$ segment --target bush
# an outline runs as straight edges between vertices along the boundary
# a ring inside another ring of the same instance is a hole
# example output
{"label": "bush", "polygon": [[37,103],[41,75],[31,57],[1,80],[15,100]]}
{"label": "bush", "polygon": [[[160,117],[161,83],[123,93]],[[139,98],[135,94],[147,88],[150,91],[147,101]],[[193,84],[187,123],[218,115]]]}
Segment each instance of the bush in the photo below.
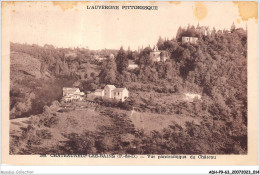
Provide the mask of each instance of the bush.
{"label": "bush", "polygon": [[58,121],[59,121],[58,118],[59,117],[54,116],[56,117],[52,116],[51,117],[49,116],[44,116],[43,119],[40,120],[40,124],[41,122],[45,127],[49,127],[49,128],[53,126],[57,125]]}
{"label": "bush", "polygon": [[68,140],[63,147],[60,148],[61,154],[94,154],[96,153],[95,142],[96,139],[93,133],[91,132],[85,132],[84,134],[80,135],[81,134],[72,133],[66,136],[68,139]]}
{"label": "bush", "polygon": [[39,138],[44,139],[51,139],[52,137],[52,136],[51,132],[47,129],[39,129],[41,130],[36,130],[36,134]]}

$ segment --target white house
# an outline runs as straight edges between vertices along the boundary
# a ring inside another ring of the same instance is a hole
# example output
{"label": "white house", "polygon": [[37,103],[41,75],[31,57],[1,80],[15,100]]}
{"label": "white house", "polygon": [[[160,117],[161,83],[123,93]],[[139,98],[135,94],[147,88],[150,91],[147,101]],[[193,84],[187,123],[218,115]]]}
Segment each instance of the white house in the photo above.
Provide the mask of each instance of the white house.
{"label": "white house", "polygon": [[63,89],[63,99],[65,102],[78,101],[82,101],[84,98],[84,94],[85,96],[84,92],[80,92],[79,88],[75,88],[65,87]]}
{"label": "white house", "polygon": [[198,38],[196,37],[182,37],[182,44],[187,43],[197,44]]}
{"label": "white house", "polygon": [[117,88],[113,85],[106,85],[104,88],[104,90],[100,89],[95,90],[94,95],[95,96],[101,97],[114,99],[122,101],[122,102],[126,100],[129,96],[129,90],[128,92],[127,88]]}
{"label": "white house", "polygon": [[125,88],[117,88],[112,91],[113,95],[112,95],[114,99],[119,100],[123,102],[124,101],[129,97],[129,91]]}
{"label": "white house", "polygon": [[138,68],[138,65],[136,64],[129,64],[128,66],[128,70],[129,68],[130,70]]}
{"label": "white house", "polygon": [[195,99],[201,100],[199,99],[201,99],[201,95],[200,94],[192,93],[184,93],[185,97],[184,100],[189,101],[193,101]]}
{"label": "white house", "polygon": [[104,97],[108,98],[112,98],[112,91],[117,88],[113,85],[106,85],[104,88]]}

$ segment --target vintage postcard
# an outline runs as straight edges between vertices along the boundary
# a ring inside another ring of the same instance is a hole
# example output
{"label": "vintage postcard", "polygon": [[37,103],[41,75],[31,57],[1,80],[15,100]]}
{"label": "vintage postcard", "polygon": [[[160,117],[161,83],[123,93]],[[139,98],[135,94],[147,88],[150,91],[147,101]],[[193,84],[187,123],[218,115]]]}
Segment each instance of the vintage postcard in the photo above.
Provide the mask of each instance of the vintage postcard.
{"label": "vintage postcard", "polygon": [[10,2],[2,2],[2,100],[1,120],[2,124],[2,163],[13,165],[258,165],[258,159],[258,2],[154,2],[36,2]]}

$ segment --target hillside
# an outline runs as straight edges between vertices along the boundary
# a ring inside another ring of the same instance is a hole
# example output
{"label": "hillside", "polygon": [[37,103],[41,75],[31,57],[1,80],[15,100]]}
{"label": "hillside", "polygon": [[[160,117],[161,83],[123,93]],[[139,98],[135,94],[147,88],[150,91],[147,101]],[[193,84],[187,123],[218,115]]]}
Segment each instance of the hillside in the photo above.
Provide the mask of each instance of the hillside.
{"label": "hillside", "polygon": [[35,78],[38,79],[43,77],[42,73],[40,72],[41,64],[40,60],[39,60],[32,56],[28,54],[24,53],[11,52],[11,56],[10,69],[11,75],[10,73],[11,82],[23,79],[26,77],[24,76],[30,76]]}
{"label": "hillside", "polygon": [[47,116],[43,114],[41,115],[31,116],[28,118],[23,118],[11,120],[10,126],[11,130],[10,131],[12,147],[11,152],[13,154],[24,154],[28,153],[33,154],[37,154],[49,152],[56,153],[53,151],[58,151],[58,147],[65,145],[61,143],[68,141],[67,137],[71,134],[83,134],[86,132],[93,132],[99,130],[97,129],[104,126],[108,126],[111,124],[111,120],[108,118],[90,110],[87,109],[83,111],[70,111],[66,113],[55,112],[53,116]]}

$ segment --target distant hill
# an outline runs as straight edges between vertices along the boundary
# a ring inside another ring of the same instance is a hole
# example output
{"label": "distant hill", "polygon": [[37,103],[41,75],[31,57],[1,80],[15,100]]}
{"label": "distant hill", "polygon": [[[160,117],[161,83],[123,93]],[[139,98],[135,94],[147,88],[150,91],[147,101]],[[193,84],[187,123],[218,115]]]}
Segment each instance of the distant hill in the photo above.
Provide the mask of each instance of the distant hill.
{"label": "distant hill", "polygon": [[19,79],[23,79],[25,76],[29,76],[39,79],[37,78],[42,78],[44,77],[44,73],[43,75],[40,70],[41,68],[41,64],[40,60],[30,55],[25,53],[11,52],[11,57],[10,55],[11,60],[10,65],[10,72],[11,80]]}

